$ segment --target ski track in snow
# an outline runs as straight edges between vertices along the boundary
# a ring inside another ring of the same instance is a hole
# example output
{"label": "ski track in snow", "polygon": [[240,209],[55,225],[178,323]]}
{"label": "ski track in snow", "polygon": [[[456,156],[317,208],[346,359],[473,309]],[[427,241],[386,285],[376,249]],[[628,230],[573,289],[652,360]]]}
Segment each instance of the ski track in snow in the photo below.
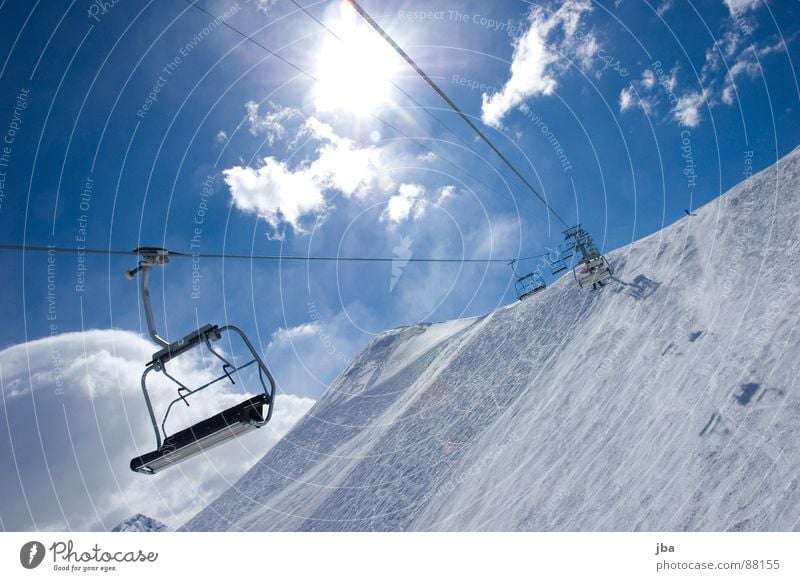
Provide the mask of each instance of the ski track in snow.
{"label": "ski track in snow", "polygon": [[618,279],[598,292],[581,291],[569,275],[529,299],[477,318],[393,329],[378,336],[350,364],[303,420],[238,482],[185,525],[187,530],[800,530],[800,450],[798,442],[800,347],[800,148],[686,218],[608,255]]}

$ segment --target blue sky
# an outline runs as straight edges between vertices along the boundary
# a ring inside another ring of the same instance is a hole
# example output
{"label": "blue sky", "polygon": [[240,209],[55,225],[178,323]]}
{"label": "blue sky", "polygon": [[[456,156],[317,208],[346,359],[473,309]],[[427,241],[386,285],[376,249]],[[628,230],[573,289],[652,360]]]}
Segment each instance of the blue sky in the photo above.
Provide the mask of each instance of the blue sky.
{"label": "blue sky", "polygon": [[[374,334],[395,326],[481,314],[514,300],[511,270],[503,264],[429,265],[403,262],[410,257],[503,259],[536,254],[561,242],[561,224],[550,222],[543,207],[416,75],[342,2],[299,2],[347,43],[343,43],[287,0],[199,1],[217,20],[181,1],[33,3],[10,0],[0,3],[0,131],[4,139],[0,217],[3,243],[130,249],[138,245],[166,246],[174,251],[249,254],[395,256],[395,263],[321,263],[200,260],[177,260],[153,278],[158,315],[173,338],[209,321],[241,324],[265,353],[284,393],[313,399]],[[550,2],[365,2],[364,6],[486,133],[570,224],[582,222],[608,251],[660,229],[786,154],[800,142],[798,69],[800,17],[796,3],[758,0]],[[136,286],[122,276],[134,258],[57,255],[48,272],[48,254],[1,253],[4,278],[0,299],[7,321],[0,332],[1,348],[90,329],[144,330]],[[222,19],[317,78],[316,82],[219,23]],[[387,77],[426,109],[427,113],[387,81]]]}

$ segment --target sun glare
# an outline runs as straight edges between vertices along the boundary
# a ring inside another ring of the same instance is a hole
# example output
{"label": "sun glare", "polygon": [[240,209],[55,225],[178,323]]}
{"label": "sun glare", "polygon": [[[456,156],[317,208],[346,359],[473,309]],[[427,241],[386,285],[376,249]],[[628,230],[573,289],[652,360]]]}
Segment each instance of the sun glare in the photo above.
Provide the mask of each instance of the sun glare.
{"label": "sun glare", "polygon": [[361,21],[348,2],[341,2],[338,9],[338,18],[330,27],[342,41],[330,36],[326,38],[318,56],[315,76],[320,80],[315,90],[315,105],[318,111],[343,110],[359,114],[368,114],[374,112],[389,100],[391,86],[389,80],[392,76],[398,59],[388,45],[367,25]]}

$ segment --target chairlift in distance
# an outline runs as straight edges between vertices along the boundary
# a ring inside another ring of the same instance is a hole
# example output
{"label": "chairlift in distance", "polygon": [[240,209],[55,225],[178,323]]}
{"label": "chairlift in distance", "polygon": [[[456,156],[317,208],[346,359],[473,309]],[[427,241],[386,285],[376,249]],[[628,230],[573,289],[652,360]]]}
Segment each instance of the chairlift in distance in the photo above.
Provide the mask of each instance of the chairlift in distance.
{"label": "chairlift in distance", "polygon": [[567,260],[572,258],[574,250],[574,248],[568,245],[564,246],[560,246],[545,256],[545,259],[548,264],[552,275],[556,275],[568,270]]}
{"label": "chairlift in distance", "polygon": [[613,276],[613,272],[609,263],[594,244],[592,238],[587,231],[579,224],[564,231],[565,238],[575,254],[580,253],[580,258],[577,264],[573,269],[573,276],[581,288],[591,285],[593,289],[603,285],[603,281]]}
{"label": "chairlift in distance", "polygon": [[513,258],[509,263],[516,278],[515,283],[515,289],[518,301],[521,301],[528,297],[533,295],[545,289],[546,285],[545,281],[537,271],[531,272],[520,276],[516,270],[515,265],[519,260]]}
{"label": "chairlift in distance", "polygon": [[[149,332],[153,341],[161,347],[146,365],[141,380],[142,391],[155,435],[156,450],[130,460],[131,471],[151,475],[266,424],[271,419],[276,387],[273,376],[251,342],[241,329],[233,325],[222,326],[207,324],[178,340],[170,342],[158,335],[153,314],[149,287],[150,271],[155,266],[168,265],[170,252],[164,248],[140,247],[133,250],[141,259],[138,266],[126,272],[126,277],[132,280],[139,274],[141,295]],[[240,371],[256,365],[257,394],[234,406],[170,435],[167,434],[166,422],[175,405],[181,403],[189,406],[189,399],[196,394],[226,380],[236,385],[235,377],[241,379]],[[207,350],[211,360],[219,362],[221,371],[212,379],[197,386],[188,386],[172,374],[167,364],[188,352],[203,349]],[[159,424],[152,404],[148,387],[148,378],[155,372],[177,385],[177,396],[168,404]],[[234,357],[225,355],[211,344],[230,336],[238,336],[249,354],[245,363],[236,365]]]}
{"label": "chairlift in distance", "polygon": [[591,284],[595,289],[597,285],[602,286],[603,281],[609,278],[613,275],[611,268],[607,260],[604,256],[601,255],[582,262],[573,270],[576,280],[582,289]]}

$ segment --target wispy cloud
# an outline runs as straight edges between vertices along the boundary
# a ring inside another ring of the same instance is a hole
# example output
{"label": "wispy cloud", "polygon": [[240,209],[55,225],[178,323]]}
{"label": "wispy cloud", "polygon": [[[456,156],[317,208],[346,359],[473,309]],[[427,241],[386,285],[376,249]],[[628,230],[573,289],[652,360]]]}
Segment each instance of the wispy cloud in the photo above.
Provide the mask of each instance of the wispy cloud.
{"label": "wispy cloud", "polygon": [[782,52],[786,51],[785,39],[781,39],[771,45],[759,46],[752,45],[741,52],[734,63],[727,72],[721,96],[723,102],[729,105],[735,103],[736,85],[736,79],[743,76],[753,80],[758,78],[762,72],[760,59],[774,53]]}
{"label": "wispy cloud", "polygon": [[[683,127],[698,127],[704,119],[703,109],[711,109],[721,104],[732,105],[736,100],[737,80],[758,78],[762,72],[761,59],[770,55],[787,51],[787,45],[796,39],[797,33],[787,39],[777,38],[764,42],[753,42],[751,34],[755,25],[739,16],[738,20],[733,16],[725,22],[718,39],[705,52],[705,59],[695,86],[687,83],[679,90],[678,83],[678,67],[673,67],[669,74],[653,66],[661,67],[661,63],[655,63],[643,71],[642,77],[621,90],[619,97],[619,107],[622,112],[638,108],[649,114],[656,110],[661,101],[659,93],[666,93],[670,107],[670,118]],[[735,11],[751,10],[757,6],[758,2],[744,2],[734,6]]]}
{"label": "wispy cloud", "polygon": [[623,112],[632,108],[636,105],[637,102],[633,87],[628,87],[622,89],[619,96],[619,103],[620,111]]}
{"label": "wispy cloud", "polygon": [[723,0],[724,4],[728,7],[729,11],[732,16],[754,10],[760,5],[766,3],[761,0]]}
{"label": "wispy cloud", "polygon": [[677,67],[668,74],[664,73],[660,81],[652,69],[644,69],[640,79],[632,81],[629,86],[621,90],[618,103],[621,113],[638,107],[648,115],[652,114],[659,101],[657,94],[658,86],[662,87],[668,94],[672,94],[677,84]]}
{"label": "wispy cloud", "polygon": [[272,102],[267,102],[265,113],[260,113],[260,105],[254,101],[250,101],[245,104],[246,114],[246,118],[250,127],[250,132],[254,135],[264,134],[266,137],[268,144],[273,145],[275,141],[283,138],[286,132],[286,122],[293,118],[302,115],[295,109],[278,105]]}
{"label": "wispy cloud", "polygon": [[553,12],[538,6],[532,8],[528,17],[530,26],[524,34],[514,41],[514,49],[510,71],[510,77],[499,92],[482,94],[482,121],[491,126],[500,127],[505,116],[513,109],[532,97],[553,94],[558,85],[558,77],[568,69],[570,59],[586,70],[591,67],[592,58],[600,47],[593,33],[578,34],[578,27],[584,15],[592,11],[590,0],[566,0]]}
{"label": "wispy cloud", "polygon": [[439,189],[439,195],[437,201],[434,203],[438,206],[441,206],[445,201],[455,196],[456,190],[454,185],[447,185]]}
{"label": "wispy cloud", "polygon": [[766,3],[761,0],[723,0],[730,11],[730,17],[724,24],[718,40],[706,50],[704,63],[700,73],[699,84],[702,89],[688,88],[678,100],[673,109],[673,118],[682,125],[695,128],[702,121],[701,110],[704,105],[711,109],[721,103],[731,105],[736,102],[737,80],[747,78],[752,80],[758,78],[762,72],[760,60],[768,55],[786,51],[788,42],[792,41],[796,35],[786,40],[779,38],[764,42],[754,42],[752,35],[756,27],[756,21],[748,14]]}
{"label": "wispy cloud", "polygon": [[320,324],[316,322],[310,322],[298,325],[294,327],[284,328],[282,327],[274,332],[266,349],[268,349],[290,344],[294,341],[312,336],[320,332]]}
{"label": "wispy cloud", "polygon": [[656,11],[658,16],[662,16],[672,9],[674,6],[674,0],[662,0]]}
{"label": "wispy cloud", "polygon": [[262,12],[267,13],[274,7],[278,0],[256,0],[255,3],[257,9]]}
{"label": "wispy cloud", "polygon": [[706,89],[701,92],[689,92],[680,97],[673,110],[674,119],[682,126],[693,128],[698,126],[702,119],[702,110],[706,105],[710,90]]}

